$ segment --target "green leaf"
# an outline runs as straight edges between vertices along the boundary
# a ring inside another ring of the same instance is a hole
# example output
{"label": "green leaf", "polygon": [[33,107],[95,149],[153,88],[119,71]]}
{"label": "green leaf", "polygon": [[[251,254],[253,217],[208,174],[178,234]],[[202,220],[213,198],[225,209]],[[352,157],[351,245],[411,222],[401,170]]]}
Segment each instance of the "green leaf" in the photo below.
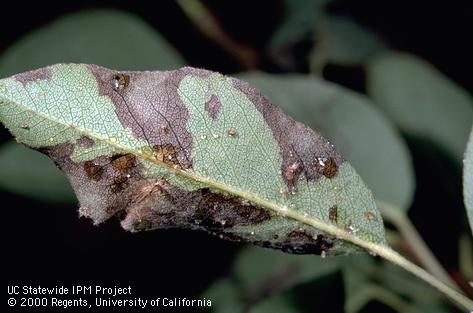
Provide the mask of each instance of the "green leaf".
{"label": "green leaf", "polygon": [[210,299],[212,303],[212,313],[241,313],[246,312],[244,300],[242,296],[241,292],[233,280],[229,279],[220,279],[215,282],[202,294],[201,298]]}
{"label": "green leaf", "polygon": [[465,153],[464,158],[463,180],[463,184],[464,200],[471,231],[473,232],[473,128],[472,128]]}
{"label": "green leaf", "polygon": [[411,202],[415,185],[410,155],[404,142],[389,120],[385,118],[367,98],[340,86],[318,79],[300,75],[273,75],[258,73],[239,74],[240,78],[249,82],[259,89],[275,104],[283,108],[287,113],[303,123],[318,131],[336,145],[336,146],[356,169],[363,179],[373,192],[376,198],[392,204],[407,211]]}
{"label": "green leaf", "polygon": [[357,312],[369,302],[373,300],[379,300],[379,290],[383,288],[387,292],[409,300],[409,302],[421,303],[436,306],[441,306],[441,300],[436,292],[407,272],[396,266],[387,262],[376,262],[376,260],[367,256],[357,256],[348,259],[344,259],[342,266],[346,297],[345,308],[345,312],[350,313]]}
{"label": "green leaf", "polygon": [[268,52],[275,62],[281,66],[287,68],[294,68],[298,60],[291,49],[299,43],[307,39],[312,39],[315,26],[322,18],[325,14],[325,7],[331,0],[316,0],[312,1],[298,0],[284,0],[285,13],[283,21],[278,29],[273,34],[268,45]]}
{"label": "green leaf", "polygon": [[344,65],[354,65],[361,64],[377,53],[387,48],[385,44],[375,33],[352,20],[342,17],[330,16],[325,18],[319,27],[322,34],[323,47],[316,46],[312,54],[312,58],[319,59],[319,53],[326,53],[326,57],[328,62]]}
{"label": "green leaf", "polygon": [[262,301],[251,308],[248,312],[251,313],[272,313],[276,312],[293,313],[297,313],[301,311],[293,306],[295,305],[290,301],[291,299],[283,294],[276,294]]}
{"label": "green leaf", "polygon": [[44,201],[59,203],[74,203],[76,200],[72,189],[65,176],[60,170],[56,168],[51,160],[45,156],[39,153],[25,147],[12,142],[8,142],[0,147],[0,187],[9,191]]}
{"label": "green leaf", "polygon": [[355,245],[380,250],[386,249],[382,219],[376,208],[373,197],[354,170],[326,139],[288,117],[279,109],[273,106],[255,89],[241,81],[208,71],[190,68],[161,72],[118,72],[94,65],[74,64],[59,64],[0,80],[0,120],[20,142],[43,151],[59,165],[71,182],[81,206],[80,213],[93,219],[94,223],[101,223],[119,212],[126,215],[121,224],[128,231],[162,228],[181,227],[205,230],[230,240],[241,240],[298,254],[340,255],[360,251]]}
{"label": "green leaf", "polygon": [[380,55],[369,62],[367,69],[367,86],[368,92],[372,99],[383,108],[388,115],[398,124],[402,131],[410,135],[427,139],[449,152],[451,156],[460,162],[473,120],[473,102],[471,96],[464,90],[442,74],[432,66],[419,58],[403,53],[390,52]]}
{"label": "green leaf", "polygon": [[93,63],[125,70],[170,69],[185,65],[184,60],[174,48],[158,33],[138,17],[125,12],[101,9],[86,11],[64,15],[51,23],[30,33],[9,47],[0,57],[0,78],[17,73],[42,67],[51,64],[64,62],[87,63]]}

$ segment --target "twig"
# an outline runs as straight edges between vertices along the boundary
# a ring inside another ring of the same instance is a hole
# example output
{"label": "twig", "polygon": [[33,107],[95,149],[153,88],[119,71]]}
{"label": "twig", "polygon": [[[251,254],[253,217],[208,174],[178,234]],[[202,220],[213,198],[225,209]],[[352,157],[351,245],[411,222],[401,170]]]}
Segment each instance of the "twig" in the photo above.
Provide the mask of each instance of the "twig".
{"label": "twig", "polygon": [[435,256],[428,247],[408,217],[398,208],[385,202],[377,201],[377,205],[385,219],[393,224],[399,231],[406,242],[411,248],[411,250],[425,269],[444,282],[457,290],[461,290],[458,286],[438,261]]}
{"label": "twig", "polygon": [[247,70],[253,70],[257,68],[258,59],[256,51],[252,47],[237,42],[228,35],[223,29],[217,20],[209,11],[201,1],[197,0],[175,0],[191,21],[197,26],[200,31],[210,39],[215,42],[231,55],[238,60],[243,67]]}

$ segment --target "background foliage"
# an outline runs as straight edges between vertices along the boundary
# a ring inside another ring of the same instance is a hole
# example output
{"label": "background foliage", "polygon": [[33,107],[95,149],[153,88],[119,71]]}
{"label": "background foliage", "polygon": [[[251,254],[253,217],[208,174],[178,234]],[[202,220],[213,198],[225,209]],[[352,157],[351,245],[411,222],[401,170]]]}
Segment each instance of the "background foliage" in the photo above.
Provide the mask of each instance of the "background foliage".
{"label": "background foliage", "polygon": [[[462,160],[473,120],[472,81],[466,65],[472,55],[465,43],[472,11],[460,3],[422,5],[397,1],[352,3],[348,1],[276,1],[255,3],[181,0],[176,2],[162,2],[154,8],[145,3],[105,5],[99,8],[95,2],[32,7],[28,17],[20,9],[11,11],[27,21],[13,26],[2,25],[0,77],[50,64],[64,62],[94,63],[117,69],[172,69],[186,64],[232,74],[250,82],[288,113],[330,139],[351,162],[372,190],[377,200],[385,207],[389,241],[396,249],[419,262],[400,225],[411,219],[449,274],[470,296],[473,267],[471,238],[462,197]],[[372,257],[323,259],[312,256],[294,256],[222,241],[203,234],[184,231],[158,231],[133,235],[122,232],[113,220],[98,229],[85,220],[77,220],[75,197],[65,179],[49,160],[37,153],[10,142],[7,132],[1,129],[0,182],[2,200],[10,202],[6,215],[9,251],[7,280],[46,284],[62,284],[105,282],[109,284],[132,284],[140,296],[168,295],[193,298],[203,295],[214,300],[214,312],[312,312],[316,310],[336,312],[454,312],[435,291],[401,270]]]}

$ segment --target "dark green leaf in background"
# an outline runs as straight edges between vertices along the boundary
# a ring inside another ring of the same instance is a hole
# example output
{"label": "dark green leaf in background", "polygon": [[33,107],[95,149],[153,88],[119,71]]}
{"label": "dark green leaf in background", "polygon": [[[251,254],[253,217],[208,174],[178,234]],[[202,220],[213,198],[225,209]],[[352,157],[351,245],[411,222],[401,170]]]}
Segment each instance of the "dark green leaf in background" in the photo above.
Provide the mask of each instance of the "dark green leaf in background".
{"label": "dark green leaf in background", "polygon": [[367,67],[367,86],[369,95],[405,133],[411,135],[429,140],[445,150],[459,162],[461,161],[473,120],[473,100],[468,93],[425,61],[411,55],[394,52],[388,52],[380,55],[371,60]]}
{"label": "dark green leaf in background", "polygon": [[89,63],[98,64],[119,70],[158,70],[173,69],[182,66],[186,63],[178,52],[163,37],[140,18],[128,13],[115,10],[91,10],[65,15],[50,23],[28,34],[12,45],[0,56],[0,77],[5,77],[17,73],[42,67],[50,64],[71,62],[76,63]]}
{"label": "dark green leaf in background", "polygon": [[325,58],[327,62],[342,65],[357,65],[366,62],[369,58],[383,50],[387,49],[386,45],[376,34],[365,27],[348,18],[335,16],[326,16],[318,27],[321,46],[316,46],[312,53],[313,64],[322,58],[319,54],[326,54]]}
{"label": "dark green leaf in background", "polygon": [[49,158],[42,154],[13,142],[0,146],[0,187],[11,192],[38,199],[44,201],[60,203],[70,203],[72,204],[77,202],[72,189],[64,174],[57,168]]}

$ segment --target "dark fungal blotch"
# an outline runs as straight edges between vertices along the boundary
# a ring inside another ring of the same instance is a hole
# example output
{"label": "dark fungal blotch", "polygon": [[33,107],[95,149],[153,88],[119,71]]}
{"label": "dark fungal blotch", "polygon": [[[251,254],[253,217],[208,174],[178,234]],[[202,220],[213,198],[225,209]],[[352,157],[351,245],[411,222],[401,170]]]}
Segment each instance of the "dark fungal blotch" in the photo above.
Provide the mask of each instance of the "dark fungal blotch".
{"label": "dark fungal blotch", "polygon": [[103,174],[104,170],[102,166],[99,165],[92,161],[86,161],[83,166],[84,168],[85,174],[86,172],[87,177],[93,180],[98,181],[102,179]]}
{"label": "dark fungal blotch", "polygon": [[332,178],[336,175],[338,170],[338,166],[333,158],[330,157],[328,158],[317,157],[315,162],[314,165],[314,170],[318,173],[328,178]]}
{"label": "dark fungal blotch", "polygon": [[282,250],[284,252],[294,254],[314,254],[324,256],[328,254],[329,250],[333,248],[334,244],[333,241],[321,234],[315,236],[311,235],[306,232],[301,230],[297,230],[289,233],[283,241],[257,241],[252,243],[263,247]]}
{"label": "dark fungal blotch", "polygon": [[157,160],[171,166],[176,166],[180,167],[180,165],[177,156],[177,151],[175,147],[171,144],[165,144],[161,145],[157,145],[153,147],[153,155],[155,158]]}
{"label": "dark fungal blotch", "polygon": [[120,155],[116,155],[111,158],[111,163],[113,167],[120,171],[127,171],[135,167],[136,159],[135,155],[129,154],[118,154]]}
{"label": "dark fungal blotch", "polygon": [[338,220],[338,207],[337,205],[333,205],[333,206],[329,208],[329,217],[330,221],[335,222],[335,224]]}
{"label": "dark fungal blotch", "polygon": [[118,91],[128,87],[128,86],[130,82],[130,76],[126,74],[119,73],[114,75],[113,75],[110,81],[112,88],[116,91]]}
{"label": "dark fungal blotch", "polygon": [[282,247],[282,251],[294,254],[312,254],[321,255],[327,253],[333,246],[333,241],[328,239],[323,235],[319,234],[315,237],[303,231],[293,231],[288,235],[285,243],[283,243]]}
{"label": "dark fungal blotch", "polygon": [[248,204],[244,204],[237,199],[214,193],[206,189],[202,190],[202,198],[198,204],[197,207],[194,218],[195,222],[211,230],[223,228],[229,228],[237,225],[241,226],[248,225],[256,225],[264,222],[270,219],[271,215],[267,210]]}
{"label": "dark fungal blotch", "polygon": [[113,179],[111,186],[110,184],[110,189],[112,193],[117,194],[121,192],[127,188],[129,184],[128,177],[124,175],[120,175],[114,178]]}

